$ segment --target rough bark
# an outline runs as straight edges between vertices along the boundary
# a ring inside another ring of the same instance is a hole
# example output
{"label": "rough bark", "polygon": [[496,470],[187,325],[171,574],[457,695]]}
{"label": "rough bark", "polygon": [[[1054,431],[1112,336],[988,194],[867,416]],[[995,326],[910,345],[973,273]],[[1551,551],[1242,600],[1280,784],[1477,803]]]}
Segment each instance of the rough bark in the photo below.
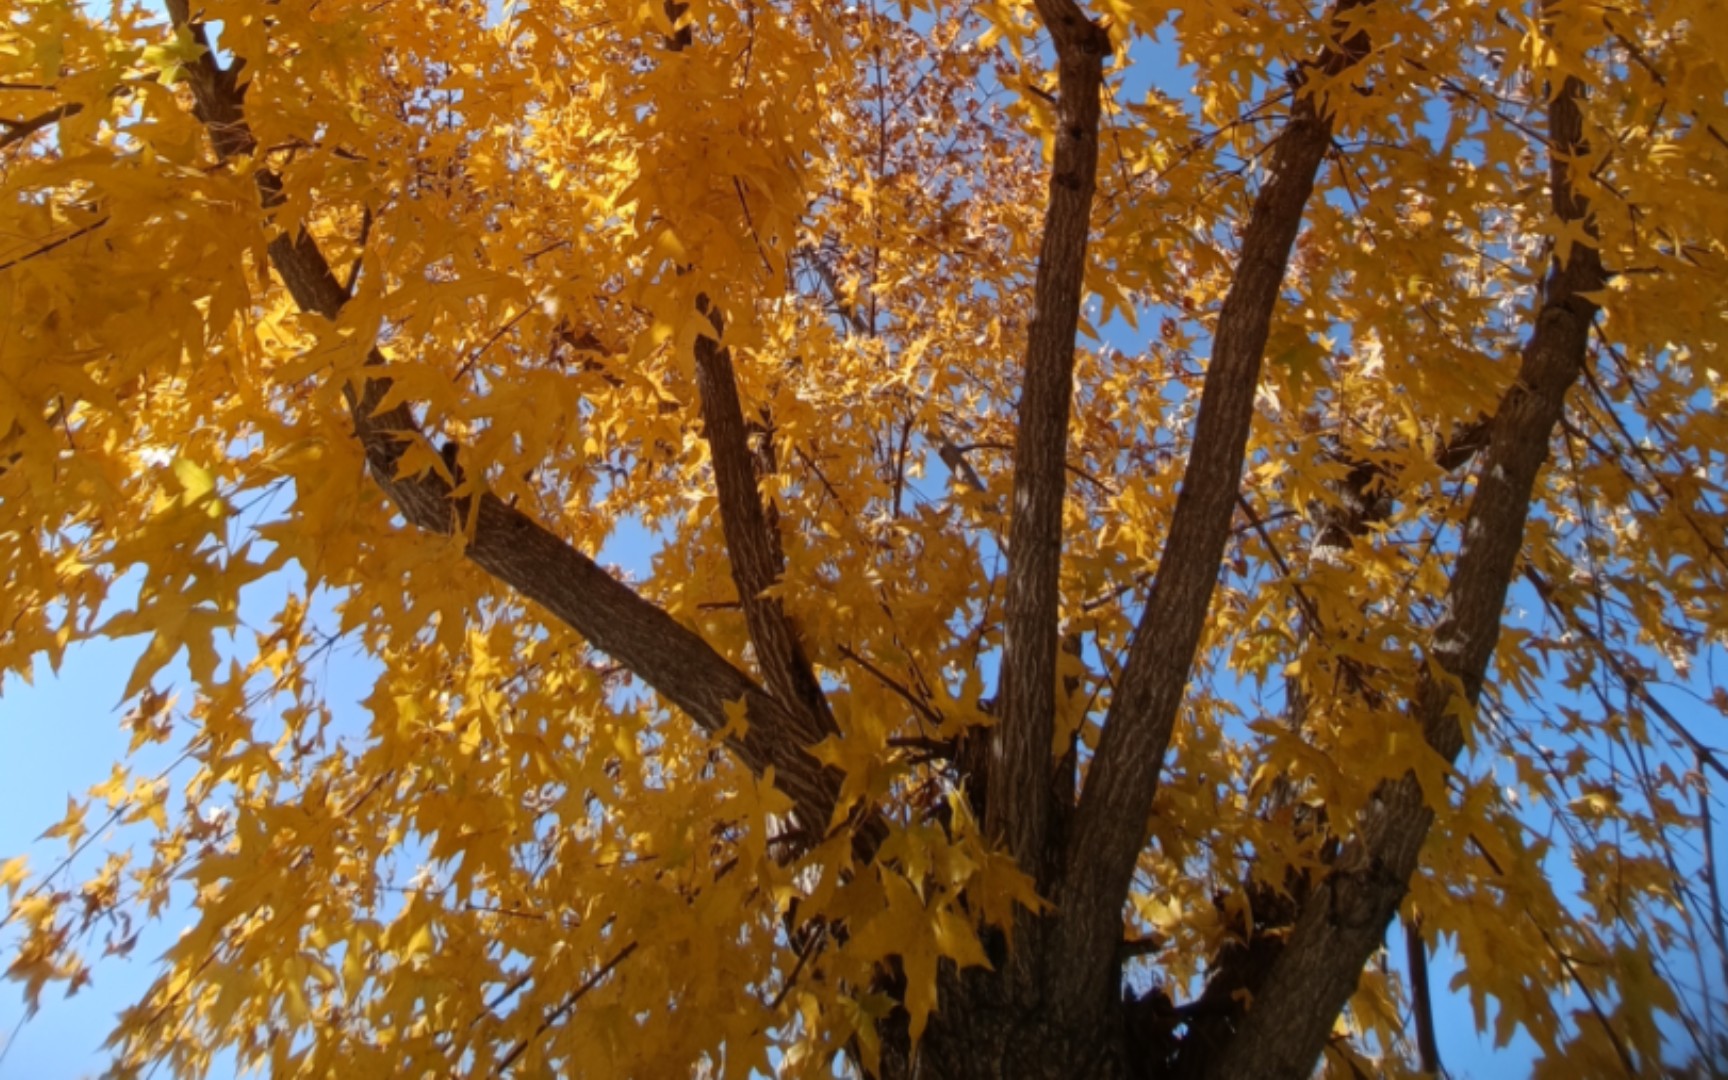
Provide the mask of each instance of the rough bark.
{"label": "rough bark", "polygon": [[[1463,528],[1457,564],[1429,653],[1431,663],[1409,709],[1431,747],[1450,763],[1465,743],[1460,715],[1475,708],[1498,637],[1507,590],[1519,554],[1535,483],[1569,390],[1583,371],[1595,305],[1587,296],[1604,286],[1600,253],[1580,242],[1552,267],[1516,379],[1497,411]],[[1209,1063],[1208,1076],[1304,1077],[1309,1073],[1330,1030],[1403,897],[1434,815],[1416,778],[1408,775],[1383,786],[1359,835],[1305,905],[1284,949],[1227,1047]],[[1588,222],[1588,206],[1572,185],[1571,162],[1584,151],[1579,82],[1569,77],[1554,95],[1548,109],[1552,200],[1557,216],[1567,222]]]}
{"label": "rough bark", "polygon": [[701,403],[704,438],[709,445],[722,526],[734,582],[740,598],[759,668],[769,690],[787,706],[805,713],[808,721],[825,734],[836,730],[828,702],[799,639],[797,630],[778,599],[763,594],[781,578],[785,559],[777,531],[764,509],[757,486],[757,463],[749,445],[750,435],[739,398],[731,354],[711,337],[703,336],[696,341],[696,374]]}
{"label": "rough bark", "polygon": [[1005,604],[1005,640],[986,801],[989,831],[1044,886],[1050,877],[1047,841],[1053,800],[1051,792],[1063,503],[1066,490],[1066,455],[1076,339],[1097,166],[1103,58],[1109,51],[1109,37],[1071,0],[1038,0],[1037,8],[1055,44],[1058,61],[1056,142],[1033,297],[1034,309],[1026,350],[1018,409]]}
{"label": "rough bark", "polygon": [[[694,347],[704,438],[709,447],[722,526],[732,578],[737,589],[758,665],[771,693],[789,707],[799,711],[823,736],[837,731],[829,703],[802,646],[797,629],[777,599],[763,595],[784,572],[784,553],[771,507],[765,509],[757,489],[759,461],[751,452],[749,427],[744,417],[730,351],[717,341],[724,330],[724,316],[705,294],[697,297],[697,311],[713,326],[716,336],[699,335]],[[694,25],[679,25],[690,5],[679,0],[665,0],[664,9],[675,31],[663,40],[668,53],[683,53],[694,45]]]}
{"label": "rough bark", "polygon": [[[1289,257],[1319,168],[1331,144],[1331,122],[1312,95],[1299,96],[1271,154],[1270,177],[1258,195],[1244,233],[1235,277],[1220,312],[1192,445],[1167,541],[1080,799],[1058,896],[1058,953],[1067,961],[1062,998],[1099,1008],[1116,994],[1113,958],[1121,933],[1121,912],[1137,856],[1145,840],[1148,817],[1209,606],[1235,508],[1264,349]],[[1336,76],[1367,54],[1367,35],[1358,33],[1329,47],[1317,66]]]}
{"label": "rough bark", "polygon": [[[1173,1074],[1183,1080],[1202,1075],[1211,1056],[1228,1042],[1243,1013],[1284,949],[1289,930],[1316,882],[1314,874],[1289,872],[1281,883],[1267,883],[1250,876],[1242,885],[1254,917],[1239,929],[1240,937],[1209,959],[1207,986],[1192,1011],[1173,1066]],[[1354,545],[1391,517],[1396,507],[1397,472],[1373,461],[1345,459],[1350,468],[1332,487],[1337,503],[1321,509],[1310,553],[1311,560],[1344,566]],[[1426,970],[1426,948],[1414,924],[1406,925],[1412,1002],[1424,1072],[1438,1072],[1438,1049],[1432,1045],[1432,1014]],[[1300,787],[1286,776],[1277,778],[1260,813],[1269,816],[1289,811],[1303,839],[1320,840],[1323,859],[1336,854],[1337,839],[1329,834],[1326,813],[1299,803]],[[1357,697],[1370,710],[1386,705],[1377,669],[1345,654],[1326,657],[1336,673],[1338,691]],[[1446,474],[1466,467],[1486,445],[1492,418],[1485,417],[1459,428],[1431,459]],[[1286,681],[1285,724],[1296,733],[1307,728],[1310,701],[1300,680]],[[1327,629],[1319,612],[1298,586],[1299,623],[1303,633],[1323,643]],[[1274,550],[1272,558],[1287,577],[1291,570]]]}

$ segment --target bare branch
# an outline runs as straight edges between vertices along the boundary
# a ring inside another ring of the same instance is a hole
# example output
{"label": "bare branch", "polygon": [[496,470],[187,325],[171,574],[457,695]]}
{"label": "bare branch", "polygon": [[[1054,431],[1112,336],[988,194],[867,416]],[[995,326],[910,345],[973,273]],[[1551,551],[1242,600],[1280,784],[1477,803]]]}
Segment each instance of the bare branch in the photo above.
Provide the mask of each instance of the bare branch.
{"label": "bare branch", "polygon": [[81,112],[83,108],[81,103],[73,102],[58,106],[34,117],[23,120],[8,120],[0,117],[0,125],[4,125],[7,130],[0,134],[0,150],[20,141],[62,119]]}
{"label": "bare branch", "polygon": [[944,718],[923,698],[847,646],[842,645],[837,648],[841,656],[862,668],[884,686],[908,703],[921,717],[934,726],[941,727]]}
{"label": "bare branch", "polygon": [[820,252],[813,249],[807,253],[809,263],[813,267],[827,292],[834,309],[855,334],[862,336],[871,336],[871,329],[867,321],[846,299],[832,265],[822,258]]}
{"label": "bare branch", "polygon": [[1670,710],[1652,694],[1645,682],[1620,656],[1613,652],[1597,633],[1570,610],[1557,602],[1555,585],[1535,568],[1526,566],[1523,572],[1525,578],[1532,584],[1548,612],[1564,623],[1569,629],[1594,645],[1600,657],[1627,690],[1633,694],[1655,715],[1693,752],[1702,768],[1707,767],[1728,781],[1728,765]]}
{"label": "bare branch", "polygon": [[0,264],[0,271],[11,269],[25,262],[54,250],[100,228],[108,223],[109,217],[104,217],[77,229],[66,235],[43,244],[22,255]]}
{"label": "bare branch", "polygon": [[515,1044],[500,1062],[494,1071],[494,1076],[502,1076],[529,1047],[569,1013],[582,998],[593,989],[637,949],[639,943],[632,941],[619,950],[614,956],[568,994],[558,1007],[546,1016],[529,1037]]}
{"label": "bare branch", "polygon": [[1443,1074],[1437,1040],[1426,944],[1422,937],[1420,919],[1412,917],[1404,922],[1407,951],[1407,966],[1411,989],[1421,1069],[1423,1073],[1438,1076]]}

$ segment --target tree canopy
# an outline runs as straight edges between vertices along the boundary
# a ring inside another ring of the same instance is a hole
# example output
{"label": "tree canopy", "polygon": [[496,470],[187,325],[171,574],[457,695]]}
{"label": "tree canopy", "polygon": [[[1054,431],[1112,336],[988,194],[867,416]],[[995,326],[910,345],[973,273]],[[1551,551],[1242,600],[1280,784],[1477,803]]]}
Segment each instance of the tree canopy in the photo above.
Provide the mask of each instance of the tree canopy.
{"label": "tree canopy", "polygon": [[[100,636],[147,640],[126,690],[134,750],[161,742],[181,756],[167,773],[121,765],[49,831],[69,846],[58,866],[1,860],[8,972],[32,1003],[182,907],[190,924],[111,1038],[117,1074],[199,1076],[218,1051],[278,1075],[1264,1077],[1407,1075],[1441,1067],[1431,996],[1463,993],[1500,1040],[1525,1031],[1554,1077],[1724,1067],[1725,938],[1715,859],[1727,604],[1728,24],[1714,0],[1628,2],[950,0],[342,0],[20,1],[0,22],[0,668],[14,680]],[[1451,989],[1429,986],[1426,955],[1444,946],[1457,956]],[[372,681],[359,705],[334,695],[333,662]],[[610,566],[621,534],[643,555],[635,573]]]}

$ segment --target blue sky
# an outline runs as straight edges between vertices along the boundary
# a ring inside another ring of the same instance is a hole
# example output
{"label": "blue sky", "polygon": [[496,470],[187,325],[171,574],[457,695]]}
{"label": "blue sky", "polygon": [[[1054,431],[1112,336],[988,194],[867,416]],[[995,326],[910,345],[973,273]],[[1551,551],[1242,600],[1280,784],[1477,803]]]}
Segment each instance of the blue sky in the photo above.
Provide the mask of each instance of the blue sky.
{"label": "blue sky", "polygon": [[[54,865],[66,854],[64,841],[36,841],[36,837],[62,817],[68,795],[86,800],[88,788],[106,779],[112,764],[122,758],[130,741],[121,724],[120,694],[143,644],[142,640],[96,641],[71,650],[57,676],[39,660],[36,686],[9,679],[0,697],[0,852],[29,853],[33,870]],[[66,1080],[99,1074],[107,1059],[97,1052],[120,1009],[144,994],[153,976],[151,961],[171,944],[186,917],[183,909],[148,927],[130,958],[108,958],[96,966],[94,982],[69,1000],[56,989],[46,991],[40,1012],[23,1025],[24,1007],[20,986],[8,982],[0,991],[0,1038],[6,1039],[0,1077],[11,1080]],[[168,766],[172,752],[156,746],[142,752],[139,769]]]}

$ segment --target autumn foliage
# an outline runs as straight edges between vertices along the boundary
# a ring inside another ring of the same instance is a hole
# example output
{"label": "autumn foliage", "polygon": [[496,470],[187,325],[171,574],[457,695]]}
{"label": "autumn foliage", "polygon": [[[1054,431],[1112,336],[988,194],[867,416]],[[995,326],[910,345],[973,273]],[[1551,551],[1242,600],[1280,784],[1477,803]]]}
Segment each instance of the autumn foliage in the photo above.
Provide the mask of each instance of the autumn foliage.
{"label": "autumn foliage", "polygon": [[[1719,662],[1727,629],[1728,22],[1712,0],[1624,2],[949,0],[167,1],[18,0],[0,20],[0,664],[10,682],[98,637],[142,636],[126,723],[183,756],[167,773],[120,767],[55,825],[65,862],[0,861],[6,971],[31,1002],[60,983],[77,989],[164,911],[188,925],[112,1036],[117,1074],[200,1076],[218,1051],[281,1076],[1268,1077],[1410,1075],[1443,1065],[1432,997],[1462,994],[1499,1039],[1527,1032],[1549,1076],[1722,1068],[1725,934],[1714,852],[1725,770]],[[335,693],[333,668],[365,673],[363,701]]]}

